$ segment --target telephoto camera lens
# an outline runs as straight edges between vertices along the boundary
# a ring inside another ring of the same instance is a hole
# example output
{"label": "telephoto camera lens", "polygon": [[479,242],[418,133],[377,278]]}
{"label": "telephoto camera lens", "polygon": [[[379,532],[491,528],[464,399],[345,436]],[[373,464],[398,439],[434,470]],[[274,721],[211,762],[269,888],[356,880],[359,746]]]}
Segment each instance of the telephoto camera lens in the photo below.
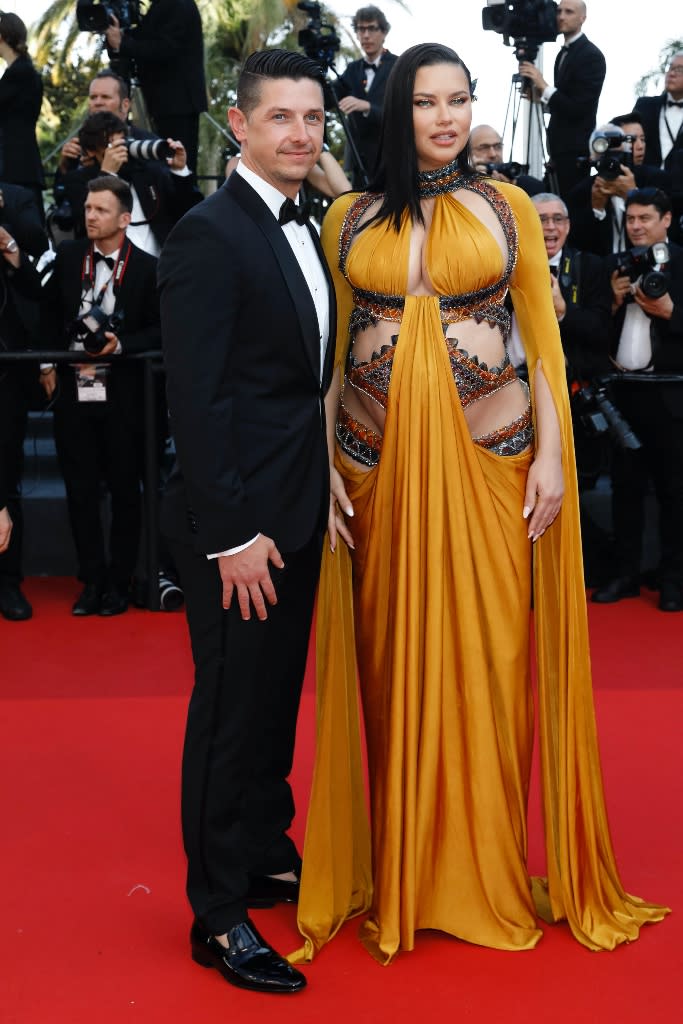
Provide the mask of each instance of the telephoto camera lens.
{"label": "telephoto camera lens", "polygon": [[163,139],[149,139],[145,140],[127,139],[126,143],[130,157],[145,160],[162,160],[173,157],[175,150]]}
{"label": "telephoto camera lens", "polygon": [[163,570],[159,570],[158,578],[159,584],[160,608],[165,611],[175,611],[180,609],[184,603],[184,594],[182,590],[175,581],[169,578]]}

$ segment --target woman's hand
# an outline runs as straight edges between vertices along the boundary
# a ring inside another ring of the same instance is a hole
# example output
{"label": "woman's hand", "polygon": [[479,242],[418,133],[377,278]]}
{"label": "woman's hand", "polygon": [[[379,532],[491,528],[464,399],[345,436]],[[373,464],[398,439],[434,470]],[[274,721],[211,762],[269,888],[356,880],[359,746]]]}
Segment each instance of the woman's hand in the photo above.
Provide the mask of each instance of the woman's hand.
{"label": "woman's hand", "polygon": [[330,503],[328,519],[328,532],[331,552],[335,552],[338,535],[342,538],[353,551],[354,548],[353,538],[346,524],[343,513],[349,517],[353,517],[353,508],[344,487],[343,478],[335,467],[331,467],[330,474]]}
{"label": "woman's hand", "polygon": [[564,479],[561,459],[560,455],[545,456],[540,453],[533,462],[528,472],[523,513],[524,519],[529,519],[528,530],[528,538],[533,541],[537,540],[554,521],[560,510],[564,493]]}

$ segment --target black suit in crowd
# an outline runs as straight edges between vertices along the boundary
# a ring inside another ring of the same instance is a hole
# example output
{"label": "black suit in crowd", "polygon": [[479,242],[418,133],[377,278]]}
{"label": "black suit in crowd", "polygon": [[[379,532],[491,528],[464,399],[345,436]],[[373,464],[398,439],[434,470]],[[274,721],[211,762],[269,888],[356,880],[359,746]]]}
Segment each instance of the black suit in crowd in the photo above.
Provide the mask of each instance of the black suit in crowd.
{"label": "black suit in crowd", "polygon": [[[16,241],[21,251],[21,265],[16,271],[0,256],[0,351],[21,351],[31,347],[33,330],[30,314],[41,293],[40,278],[26,256],[40,257],[48,244],[34,192],[19,186],[1,182],[2,206],[0,210],[0,223]],[[9,547],[0,557],[0,577],[18,584],[22,578],[21,560],[23,523],[21,504],[21,484],[23,469],[23,449],[29,404],[39,395],[37,363],[13,364],[2,363],[0,367],[0,466],[1,484],[0,508],[8,505],[14,525]]]}
{"label": "black suit in crowd", "polygon": [[[615,213],[612,202],[608,201],[605,210],[605,217],[601,219],[595,217],[592,207],[592,188],[594,176],[582,180],[573,187],[566,199],[571,222],[570,241],[576,248],[604,257],[615,251],[613,246]],[[655,166],[644,164],[634,167],[633,172],[637,188],[656,187],[670,194],[671,180],[669,175]],[[625,225],[621,224],[621,240],[618,251],[623,251],[630,247],[625,230]]]}
{"label": "black suit in crowd", "polygon": [[[295,810],[287,778],[292,764],[296,721],[329,499],[329,479],[323,396],[330,383],[333,341],[328,343],[322,369],[318,322],[311,294],[284,232],[257,192],[236,172],[225,185],[182,219],[171,234],[161,255],[159,273],[169,410],[179,460],[168,487],[161,518],[184,589],[195,664],[195,684],[189,708],[183,762],[182,822],[188,862],[188,894],[193,910],[210,934],[222,934],[247,917],[246,898],[250,876],[279,873],[298,868],[301,860],[287,832]],[[279,602],[268,609],[268,621],[242,620],[235,595],[228,611],[222,609],[222,588],[217,561],[205,556],[242,545],[260,533],[273,539],[286,564],[283,570],[270,567]],[[330,282],[330,340],[335,335],[332,287]],[[316,232],[309,227],[324,266]]]}
{"label": "black suit in crowd", "polygon": [[[661,166],[663,162],[660,137],[660,114],[668,99],[668,94],[665,92],[655,97],[639,97],[636,102],[634,110],[640,114],[645,135],[648,160],[657,166]],[[670,171],[676,152],[683,152],[683,121],[680,128],[673,140],[673,145],[663,166]]]}
{"label": "black suit in crowd", "polygon": [[[635,577],[639,575],[644,519],[644,501],[651,476],[659,506],[660,560],[659,581],[683,585],[683,383],[647,383],[647,374],[643,373],[643,382],[617,382],[614,388],[615,403],[642,443],[643,449],[633,452],[613,444],[612,474],[613,518],[620,564],[619,575]],[[670,261],[666,269],[670,277],[669,292],[675,304],[671,320],[651,318],[652,366],[655,372],[683,374],[683,249],[670,242]],[[626,310],[624,303],[613,317],[610,341],[612,357],[616,355]],[[608,274],[616,268],[616,259],[610,256],[606,262]]]}
{"label": "black suit in crowd", "polygon": [[28,55],[18,56],[6,69],[0,81],[0,180],[28,187],[35,192],[42,212],[42,189],[44,185],[44,175],[35,130],[40,113],[43,93],[42,80]]}
{"label": "black suit in crowd", "polygon": [[548,152],[558,180],[559,192],[565,200],[572,187],[588,173],[587,168],[577,167],[577,158],[588,156],[589,137],[595,126],[598,104],[606,72],[605,58],[601,51],[582,34],[576,41],[570,44],[565,54],[561,50],[555,62],[554,83],[556,90],[550,98],[547,105],[550,116],[547,128],[547,140]]}
{"label": "black suit in crowd", "polygon": [[118,55],[109,54],[117,61],[133,62],[138,74],[147,108],[155,129],[160,136],[173,138],[182,142],[188,154],[188,166],[195,172],[197,167],[199,114],[208,108],[204,64],[203,34],[200,15],[194,0],[153,0],[138,27],[124,32]]}
{"label": "black suit in crowd", "polygon": [[[386,86],[390,71],[398,57],[386,50],[382,56],[369,90],[365,90],[367,72],[364,58],[349,63],[340,78],[331,84],[337,101],[349,95],[370,101],[371,108],[367,115],[360,113],[353,113],[348,116],[349,128],[356,146],[366,174],[371,179],[374,172],[379,150],[379,134]],[[344,169],[350,174],[354,189],[363,189],[368,184],[354,162],[351,148],[346,144]]]}
{"label": "black suit in crowd", "polygon": [[[144,215],[159,246],[163,245],[173,225],[193,206],[202,200],[202,195],[194,183],[193,175],[179,175],[173,173],[165,162],[154,160],[140,160],[131,158],[120,169],[118,175],[134,188]],[[100,170],[99,165],[79,166],[63,174],[57,173],[55,183],[64,186],[64,195],[73,209],[75,237],[81,239],[86,237],[84,204],[88,193],[88,181],[107,173]]]}
{"label": "black suit in crowd", "polygon": [[565,244],[557,275],[560,289],[566,304],[565,316],[559,324],[562,345],[572,376],[579,378],[589,378],[609,370],[609,364],[606,341],[610,325],[610,291],[603,260],[589,252],[581,252]]}
{"label": "black suit in crowd", "polygon": [[[70,522],[78,557],[78,579],[104,588],[109,583],[124,587],[128,585],[135,567],[139,541],[141,512],[140,466],[143,432],[143,399],[141,363],[113,361],[107,377],[107,398],[105,402],[78,402],[75,369],[66,363],[58,368],[58,389],[54,401],[54,429],[58,457],[66,488]],[[131,245],[129,260],[118,293],[115,309],[123,313],[124,321],[118,334],[124,354],[159,349],[161,344],[155,258]],[[69,326],[78,314],[83,292],[83,268],[89,240],[65,241],[58,248],[52,275],[43,290],[41,343],[45,349],[69,349]],[[103,477],[111,497],[111,527],[107,560],[100,506],[100,488]]]}

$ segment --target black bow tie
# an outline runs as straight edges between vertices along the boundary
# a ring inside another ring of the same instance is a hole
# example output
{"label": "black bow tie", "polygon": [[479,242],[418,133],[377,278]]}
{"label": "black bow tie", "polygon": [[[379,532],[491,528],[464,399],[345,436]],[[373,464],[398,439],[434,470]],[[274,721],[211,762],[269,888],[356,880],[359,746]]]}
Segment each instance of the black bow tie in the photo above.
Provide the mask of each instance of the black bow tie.
{"label": "black bow tie", "polygon": [[679,101],[672,100],[668,100],[667,103],[667,107],[676,107],[680,108],[683,107],[683,100]]}
{"label": "black bow tie", "polygon": [[366,70],[371,70],[376,72],[378,69],[378,65],[374,63],[363,60],[363,68]]}
{"label": "black bow tie", "polygon": [[300,225],[304,225],[308,222],[309,212],[309,205],[307,202],[297,205],[291,198],[287,198],[283,203],[280,210],[278,220],[279,225],[283,226],[294,220]]}
{"label": "black bow tie", "polygon": [[104,261],[109,269],[114,269],[115,261],[113,257],[107,256],[98,252],[94,252],[94,261],[96,266],[100,261]]}

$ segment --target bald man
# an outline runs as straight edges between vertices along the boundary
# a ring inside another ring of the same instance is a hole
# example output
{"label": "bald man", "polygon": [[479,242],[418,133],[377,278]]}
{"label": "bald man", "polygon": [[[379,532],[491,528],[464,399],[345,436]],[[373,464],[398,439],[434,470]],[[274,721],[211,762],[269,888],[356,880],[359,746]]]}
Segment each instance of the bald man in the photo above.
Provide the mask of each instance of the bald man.
{"label": "bald man", "polygon": [[491,125],[481,124],[471,130],[469,143],[470,149],[470,164],[478,173],[489,176],[493,179],[519,185],[530,197],[545,189],[542,181],[526,174],[520,174],[515,177],[507,176],[498,169],[489,169],[489,164],[503,164],[503,141],[499,133]]}

